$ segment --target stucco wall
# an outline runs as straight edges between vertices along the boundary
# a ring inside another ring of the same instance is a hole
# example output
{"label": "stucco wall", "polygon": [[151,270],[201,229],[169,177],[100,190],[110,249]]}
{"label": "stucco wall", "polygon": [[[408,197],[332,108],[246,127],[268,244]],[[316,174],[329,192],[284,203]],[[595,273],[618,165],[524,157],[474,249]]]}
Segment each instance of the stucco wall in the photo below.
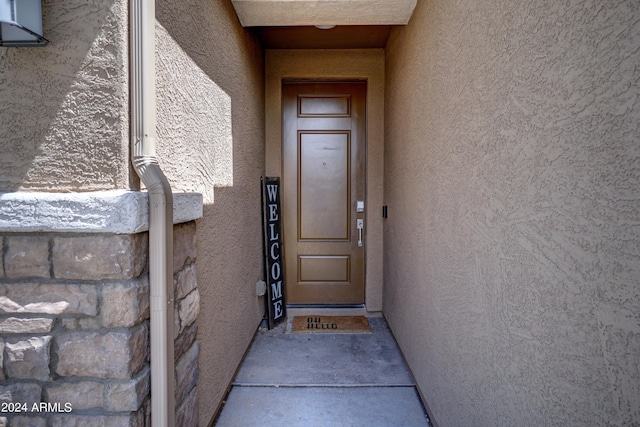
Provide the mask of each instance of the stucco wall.
{"label": "stucco wall", "polygon": [[89,2],[78,0],[62,0],[54,2],[43,1],[43,30],[50,43],[44,48],[0,48],[0,161],[0,192],[25,191],[81,191],[129,188],[128,137],[127,49],[128,41],[127,0],[102,0]]}
{"label": "stucco wall", "polygon": [[210,1],[198,0],[182,1],[158,0],[157,8],[158,158],[175,191],[196,191],[204,195],[204,217],[197,222],[198,238],[197,276],[201,307],[198,323],[198,338],[201,344],[199,394],[200,426],[208,425],[228,386],[262,318],[264,301],[256,297],[256,281],[262,278],[262,250],[259,178],[264,174],[264,78],[262,51],[258,42],[240,25],[229,1]]}
{"label": "stucco wall", "polygon": [[385,197],[390,212],[385,224],[385,277],[384,312],[410,365],[432,415],[439,426],[591,426],[640,424],[640,290],[640,83],[640,11],[636,0],[597,2],[580,1],[420,0],[408,27],[394,30],[386,49]]}

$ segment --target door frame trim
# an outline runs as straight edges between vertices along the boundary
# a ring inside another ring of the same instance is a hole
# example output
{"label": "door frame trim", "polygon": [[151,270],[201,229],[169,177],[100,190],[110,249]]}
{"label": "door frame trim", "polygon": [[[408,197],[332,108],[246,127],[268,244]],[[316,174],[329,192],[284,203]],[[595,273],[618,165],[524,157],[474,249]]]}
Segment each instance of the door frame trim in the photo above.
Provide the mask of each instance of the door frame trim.
{"label": "door frame trim", "polygon": [[367,80],[366,104],[367,112],[366,132],[367,136],[366,155],[366,197],[367,205],[365,209],[366,230],[365,273],[365,305],[368,312],[381,312],[383,303],[383,221],[381,213],[383,201],[384,147],[384,49],[351,49],[347,50],[267,50],[265,57],[265,176],[282,176],[282,84],[284,80],[350,81]]}

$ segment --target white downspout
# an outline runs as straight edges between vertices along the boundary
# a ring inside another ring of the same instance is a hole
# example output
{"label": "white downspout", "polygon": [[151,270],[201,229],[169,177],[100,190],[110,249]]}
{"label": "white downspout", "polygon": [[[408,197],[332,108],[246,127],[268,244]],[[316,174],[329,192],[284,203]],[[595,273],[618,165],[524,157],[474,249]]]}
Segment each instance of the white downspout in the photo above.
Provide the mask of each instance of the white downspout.
{"label": "white downspout", "polygon": [[151,421],[153,427],[174,427],[175,423],[173,315],[174,311],[173,290],[173,204],[172,191],[166,177],[159,166],[156,155],[155,49],[155,0],[130,0],[130,64],[131,110],[131,149],[133,167],[148,190],[149,200],[149,270],[150,292],[151,392]]}

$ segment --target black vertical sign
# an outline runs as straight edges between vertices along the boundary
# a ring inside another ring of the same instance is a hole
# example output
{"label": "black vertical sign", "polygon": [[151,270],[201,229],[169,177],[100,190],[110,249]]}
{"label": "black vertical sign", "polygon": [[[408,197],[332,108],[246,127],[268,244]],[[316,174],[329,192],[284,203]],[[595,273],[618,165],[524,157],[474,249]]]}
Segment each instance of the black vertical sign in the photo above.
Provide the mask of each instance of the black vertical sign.
{"label": "black vertical sign", "polygon": [[283,247],[282,243],[281,220],[280,187],[280,179],[265,177],[262,181],[263,235],[265,258],[265,271],[267,287],[266,301],[269,327],[271,329],[286,319],[285,287],[284,280]]}

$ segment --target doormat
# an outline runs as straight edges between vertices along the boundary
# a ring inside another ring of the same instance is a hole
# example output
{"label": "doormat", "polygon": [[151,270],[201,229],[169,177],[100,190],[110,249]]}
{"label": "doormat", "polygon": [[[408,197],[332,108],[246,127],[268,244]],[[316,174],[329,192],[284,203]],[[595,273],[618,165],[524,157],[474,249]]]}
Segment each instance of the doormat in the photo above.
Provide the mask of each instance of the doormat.
{"label": "doormat", "polygon": [[370,333],[371,331],[366,316],[294,316],[292,323],[292,333]]}

